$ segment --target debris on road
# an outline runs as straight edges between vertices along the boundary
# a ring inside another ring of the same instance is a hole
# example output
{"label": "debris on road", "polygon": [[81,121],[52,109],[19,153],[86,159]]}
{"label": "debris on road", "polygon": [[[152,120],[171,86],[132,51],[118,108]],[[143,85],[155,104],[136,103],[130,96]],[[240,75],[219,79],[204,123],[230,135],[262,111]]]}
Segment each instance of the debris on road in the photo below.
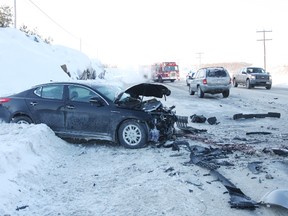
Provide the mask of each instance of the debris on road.
{"label": "debris on road", "polygon": [[269,112],[266,114],[243,114],[241,113],[233,115],[233,119],[235,120],[243,118],[245,119],[254,118],[260,118],[271,117],[280,118],[281,114],[279,113],[273,112]]}

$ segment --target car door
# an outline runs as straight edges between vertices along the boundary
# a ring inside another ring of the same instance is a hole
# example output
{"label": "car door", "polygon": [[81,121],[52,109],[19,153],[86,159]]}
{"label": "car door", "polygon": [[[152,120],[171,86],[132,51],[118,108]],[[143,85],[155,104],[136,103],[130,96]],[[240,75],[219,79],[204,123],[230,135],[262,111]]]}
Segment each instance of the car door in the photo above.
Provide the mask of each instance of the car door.
{"label": "car door", "polygon": [[[111,129],[111,114],[110,107],[106,101],[102,98],[93,90],[83,86],[77,85],[69,85],[67,87],[68,97],[66,103],[66,112],[65,117],[66,133],[74,135],[78,137],[91,137],[99,139],[111,140],[112,134]],[[93,97],[94,102],[90,102]]]}
{"label": "car door", "polygon": [[238,81],[239,79],[238,83],[245,84],[246,82],[247,72],[246,68],[242,68],[244,69],[240,69],[242,70],[240,71]]}
{"label": "car door", "polygon": [[53,131],[60,131],[64,129],[64,115],[65,107],[63,94],[64,90],[64,85],[60,84],[48,84],[50,85],[45,85],[37,87],[26,100],[26,102],[32,115],[33,119],[36,123],[43,123],[50,127]]}

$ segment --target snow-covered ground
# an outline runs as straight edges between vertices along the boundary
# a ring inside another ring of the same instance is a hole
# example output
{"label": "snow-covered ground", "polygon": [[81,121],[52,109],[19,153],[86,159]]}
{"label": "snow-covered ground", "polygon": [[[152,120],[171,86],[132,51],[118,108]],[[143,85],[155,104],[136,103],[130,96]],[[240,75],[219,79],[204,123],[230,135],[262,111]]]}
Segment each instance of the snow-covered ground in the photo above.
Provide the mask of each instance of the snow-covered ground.
{"label": "snow-covered ground", "polygon": [[[184,150],[179,151],[151,146],[143,149],[131,150],[116,146],[102,143],[78,144],[71,144],[59,138],[45,124],[35,125],[21,125],[0,123],[0,215],[45,215],[50,216],[59,215],[88,216],[101,215],[114,216],[139,215],[143,216],[174,215],[184,215],[288,215],[287,209],[277,208],[260,208],[255,211],[231,209],[228,204],[229,198],[224,188],[211,176],[207,175],[208,171],[197,166],[184,166],[189,159],[189,152]],[[262,148],[259,143],[265,143],[265,147],[286,145],[287,141],[285,125],[287,121],[286,102],[283,98],[278,99],[271,95],[267,97],[260,96],[254,100],[243,101],[243,91],[236,89],[233,96],[221,101],[217,96],[200,100],[195,96],[179,103],[179,98],[184,97],[175,82],[172,88],[172,100],[167,99],[167,105],[176,104],[177,114],[189,116],[194,113],[208,116],[217,116],[222,123],[216,126],[194,124],[196,127],[209,129],[210,135],[201,140],[201,136],[193,138],[190,144],[210,143],[212,137],[214,143],[228,142],[236,137],[241,144],[245,143],[244,135],[245,129],[264,129],[277,132],[272,139],[267,139],[263,136],[258,139],[249,139],[258,151],[251,158],[241,152],[234,154],[230,160],[237,165],[220,170],[225,174],[244,191],[258,201],[268,191],[279,188],[288,188],[286,181],[287,177],[287,160],[279,156],[264,155],[258,150]],[[0,96],[16,92],[42,82],[76,79],[77,75],[92,64],[90,59],[83,54],[67,48],[38,43],[14,29],[0,29],[0,63],[1,67]],[[132,68],[124,71],[117,69],[109,69],[106,74],[105,81],[123,83],[123,86],[144,81],[141,75]],[[280,123],[278,119],[249,120],[236,123],[231,120],[231,113],[242,112],[266,112],[268,111],[280,111],[284,115]],[[260,160],[270,167],[258,176],[251,174],[245,169],[246,162]],[[65,63],[73,75],[70,79],[59,67]],[[271,174],[274,179],[265,178],[265,174]],[[261,93],[252,90],[256,95]],[[224,125],[228,126],[226,131]]]}

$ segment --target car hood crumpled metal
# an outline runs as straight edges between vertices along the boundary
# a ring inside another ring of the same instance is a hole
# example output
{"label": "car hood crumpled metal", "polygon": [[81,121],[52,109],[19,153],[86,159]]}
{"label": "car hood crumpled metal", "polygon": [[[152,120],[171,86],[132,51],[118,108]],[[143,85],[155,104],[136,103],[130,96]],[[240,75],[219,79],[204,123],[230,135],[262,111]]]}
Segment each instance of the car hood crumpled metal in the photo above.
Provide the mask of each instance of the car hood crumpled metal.
{"label": "car hood crumpled metal", "polygon": [[150,96],[154,97],[161,98],[164,96],[168,96],[172,93],[171,92],[168,88],[163,85],[159,84],[146,83],[142,83],[133,86],[125,90],[125,92],[137,97],[141,96],[145,96],[149,97]]}

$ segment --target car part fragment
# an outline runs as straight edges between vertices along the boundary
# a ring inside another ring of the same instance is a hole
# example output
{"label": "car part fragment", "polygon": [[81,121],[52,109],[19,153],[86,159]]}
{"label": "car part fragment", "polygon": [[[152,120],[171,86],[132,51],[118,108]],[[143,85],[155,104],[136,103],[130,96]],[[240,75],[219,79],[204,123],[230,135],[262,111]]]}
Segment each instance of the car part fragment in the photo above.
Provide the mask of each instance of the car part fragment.
{"label": "car part fragment", "polygon": [[279,113],[273,112],[269,112],[266,114],[243,114],[241,113],[233,115],[233,119],[236,120],[242,118],[246,119],[251,118],[260,118],[271,117],[280,118],[281,114]]}

